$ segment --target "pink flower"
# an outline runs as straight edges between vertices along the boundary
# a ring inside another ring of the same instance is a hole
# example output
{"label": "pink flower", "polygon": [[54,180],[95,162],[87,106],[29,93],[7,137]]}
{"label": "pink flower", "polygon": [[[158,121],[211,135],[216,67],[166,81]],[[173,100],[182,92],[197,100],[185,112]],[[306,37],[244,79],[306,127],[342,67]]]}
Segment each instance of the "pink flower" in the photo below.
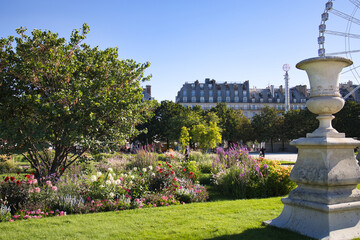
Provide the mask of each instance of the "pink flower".
{"label": "pink flower", "polygon": [[179,180],[176,178],[172,179],[176,182]]}
{"label": "pink flower", "polygon": [[58,189],[56,186],[53,186],[51,187],[52,191],[56,192]]}
{"label": "pink flower", "polygon": [[13,219],[9,219],[9,222],[14,222],[14,220]]}
{"label": "pink flower", "polygon": [[46,180],[46,185],[49,187],[53,186],[52,185],[51,181],[49,179],[47,182]]}
{"label": "pink flower", "polygon": [[34,192],[36,193],[40,193],[41,189],[39,187],[35,187],[37,188],[34,188]]}

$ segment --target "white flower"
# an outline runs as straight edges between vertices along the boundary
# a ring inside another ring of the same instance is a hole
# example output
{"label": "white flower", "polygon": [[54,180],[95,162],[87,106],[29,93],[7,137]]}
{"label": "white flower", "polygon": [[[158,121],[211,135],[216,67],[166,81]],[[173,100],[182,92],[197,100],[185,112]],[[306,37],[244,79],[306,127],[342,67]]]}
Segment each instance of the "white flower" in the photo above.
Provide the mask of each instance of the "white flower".
{"label": "white flower", "polygon": [[104,188],[104,185],[100,185],[101,188]]}
{"label": "white flower", "polygon": [[143,168],[142,171],[145,172],[148,170],[145,168]]}
{"label": "white flower", "polygon": [[153,168],[151,165],[148,167],[150,171],[154,169]]}
{"label": "white flower", "polygon": [[110,168],[108,168],[108,170],[111,174],[113,171],[113,170],[110,166]]}
{"label": "white flower", "polygon": [[129,176],[125,173],[124,176],[125,177]]}
{"label": "white flower", "polygon": [[105,184],[108,185],[112,184],[111,183],[111,181],[110,180],[106,180]]}
{"label": "white flower", "polygon": [[120,177],[124,177],[124,174],[122,173],[121,172]]}
{"label": "white flower", "polygon": [[135,178],[132,174],[131,177],[133,180]]}
{"label": "white flower", "polygon": [[91,182],[93,182],[97,181],[97,176],[93,175],[91,177]]}
{"label": "white flower", "polygon": [[152,173],[151,176],[155,176],[155,173]]}
{"label": "white flower", "polygon": [[97,172],[97,177],[103,176],[102,175],[102,173],[101,172]]}
{"label": "white flower", "polygon": [[115,182],[116,185],[120,185],[121,184],[121,180],[119,179],[118,178]]}
{"label": "white flower", "polygon": [[114,179],[112,175],[110,174],[109,173],[109,177],[108,177],[110,181],[113,181]]}
{"label": "white flower", "polygon": [[115,195],[112,191],[109,195],[110,198],[114,198]]}
{"label": "white flower", "polygon": [[133,184],[133,181],[130,181],[129,183],[130,185]]}
{"label": "white flower", "polygon": [[135,167],[134,166],[133,171],[137,171],[137,167]]}

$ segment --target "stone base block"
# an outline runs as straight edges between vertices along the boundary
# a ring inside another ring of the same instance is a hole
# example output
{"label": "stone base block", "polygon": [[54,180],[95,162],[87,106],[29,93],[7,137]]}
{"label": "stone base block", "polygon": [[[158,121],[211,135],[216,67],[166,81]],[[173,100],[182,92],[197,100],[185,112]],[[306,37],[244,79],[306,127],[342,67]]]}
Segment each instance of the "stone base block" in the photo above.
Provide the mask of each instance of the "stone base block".
{"label": "stone base block", "polygon": [[283,198],[282,201],[284,205],[284,208],[282,212],[277,218],[264,222],[264,224],[290,230],[306,236],[318,239],[336,240],[351,239],[358,237],[360,237],[360,201],[330,205],[300,200],[295,200],[288,198]]}

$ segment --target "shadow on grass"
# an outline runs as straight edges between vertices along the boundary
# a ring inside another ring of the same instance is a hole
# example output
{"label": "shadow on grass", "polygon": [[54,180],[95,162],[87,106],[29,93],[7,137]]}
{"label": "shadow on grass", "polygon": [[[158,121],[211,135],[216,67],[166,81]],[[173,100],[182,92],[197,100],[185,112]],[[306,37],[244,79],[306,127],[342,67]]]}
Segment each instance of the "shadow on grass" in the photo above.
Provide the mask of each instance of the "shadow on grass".
{"label": "shadow on grass", "polygon": [[240,240],[238,239],[245,240],[275,240],[273,239],[280,240],[311,240],[314,238],[310,238],[284,229],[280,229],[275,227],[269,226],[265,226],[267,227],[256,229],[250,229],[246,230],[240,234],[226,235],[221,236],[208,239],[206,240]]}

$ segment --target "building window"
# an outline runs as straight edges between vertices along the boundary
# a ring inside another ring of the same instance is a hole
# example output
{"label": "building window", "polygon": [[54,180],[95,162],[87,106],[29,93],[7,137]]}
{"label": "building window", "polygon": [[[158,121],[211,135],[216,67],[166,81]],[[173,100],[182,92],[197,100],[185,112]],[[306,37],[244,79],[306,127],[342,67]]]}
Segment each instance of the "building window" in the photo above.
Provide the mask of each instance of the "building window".
{"label": "building window", "polygon": [[243,102],[247,102],[247,97],[243,97]]}
{"label": "building window", "polygon": [[306,101],[306,99],[301,99],[301,103],[305,103]]}
{"label": "building window", "polygon": [[253,103],[255,102],[255,98],[253,98],[251,99]]}
{"label": "building window", "polygon": [[187,97],[183,97],[183,102],[187,102]]}
{"label": "building window", "polygon": [[251,105],[251,109],[254,110],[258,109],[257,108],[257,106],[255,105]]}
{"label": "building window", "polygon": [[191,101],[194,102],[196,102],[196,97],[192,97]]}
{"label": "building window", "polygon": [[234,97],[234,101],[237,102],[239,102],[239,97]]}
{"label": "building window", "polygon": [[187,95],[187,91],[185,90],[183,90],[183,96],[186,96]]}
{"label": "building window", "polygon": [[226,96],[229,97],[230,95],[230,91],[228,90],[226,90]]}
{"label": "building window", "polygon": [[239,105],[235,105],[235,109],[239,109]]}
{"label": "building window", "polygon": [[213,91],[209,91],[209,96],[213,96]]}
{"label": "building window", "polygon": [[272,102],[272,98],[271,98],[268,99],[270,104]]}
{"label": "building window", "polygon": [[226,97],[226,102],[230,102],[230,97]]}
{"label": "building window", "polygon": [[277,99],[277,103],[280,103],[280,99]]}
{"label": "building window", "polygon": [[234,92],[235,97],[236,96],[238,96],[238,91],[236,89]]}
{"label": "building window", "polygon": [[201,90],[200,92],[200,96],[204,96],[204,90]]}
{"label": "building window", "polygon": [[217,98],[217,102],[222,102],[222,100],[221,96]]}
{"label": "building window", "polygon": [[243,96],[246,96],[247,95],[247,91],[245,89],[243,92]]}
{"label": "building window", "polygon": [[213,103],[211,102],[213,102],[213,97],[209,97],[209,102]]}
{"label": "building window", "polygon": [[231,107],[228,103],[227,105],[227,109],[230,109]]}
{"label": "building window", "polygon": [[204,88],[204,84],[200,84],[200,88],[203,89]]}
{"label": "building window", "polygon": [[221,90],[218,90],[217,93],[218,96],[221,96]]}
{"label": "building window", "polygon": [[212,89],[212,84],[208,84],[208,88],[211,89]]}
{"label": "building window", "polygon": [[192,96],[195,96],[195,90],[192,90]]}
{"label": "building window", "polygon": [[282,110],[282,106],[281,105],[277,105],[277,110]]}
{"label": "building window", "polygon": [[262,103],[263,102],[263,98],[260,98],[260,102]]}
{"label": "building window", "polygon": [[193,89],[195,87],[195,83],[192,83],[191,86]]}
{"label": "building window", "polygon": [[247,104],[246,106],[245,104],[243,107],[244,110],[247,110],[248,108]]}
{"label": "building window", "polygon": [[200,102],[203,102],[201,103],[205,102],[204,99],[204,97],[200,97]]}
{"label": "building window", "polygon": [[293,99],[293,102],[296,103],[297,102],[296,99]]}
{"label": "building window", "polygon": [[302,105],[301,108],[303,110],[305,110],[306,106],[307,105]]}

